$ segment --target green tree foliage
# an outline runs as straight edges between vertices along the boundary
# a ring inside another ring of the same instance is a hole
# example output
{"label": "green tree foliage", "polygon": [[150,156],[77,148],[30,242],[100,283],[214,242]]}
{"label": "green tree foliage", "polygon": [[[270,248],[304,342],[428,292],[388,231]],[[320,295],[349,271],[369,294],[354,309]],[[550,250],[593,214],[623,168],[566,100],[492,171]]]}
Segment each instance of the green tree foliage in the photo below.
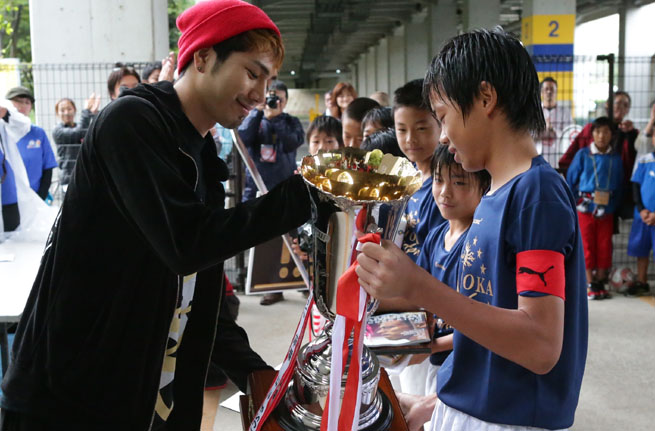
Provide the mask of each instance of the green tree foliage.
{"label": "green tree foliage", "polygon": [[0,45],[3,57],[19,58],[21,62],[29,63],[32,59],[31,54],[30,24],[29,21],[29,0],[0,0]]}
{"label": "green tree foliage", "polygon": [[171,51],[178,52],[177,43],[180,33],[176,26],[176,18],[185,10],[195,4],[195,0],[168,0],[168,13],[169,35],[169,46]]}

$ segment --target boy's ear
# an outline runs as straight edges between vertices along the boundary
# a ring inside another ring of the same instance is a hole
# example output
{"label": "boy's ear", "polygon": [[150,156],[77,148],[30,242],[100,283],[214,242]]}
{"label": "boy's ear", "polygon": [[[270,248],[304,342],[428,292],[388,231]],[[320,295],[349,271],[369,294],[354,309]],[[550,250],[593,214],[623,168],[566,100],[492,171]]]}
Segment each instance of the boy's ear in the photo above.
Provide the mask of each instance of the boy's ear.
{"label": "boy's ear", "polygon": [[485,81],[482,81],[479,88],[479,92],[478,99],[486,113],[489,114],[494,110],[497,103],[497,94],[495,88],[489,83]]}

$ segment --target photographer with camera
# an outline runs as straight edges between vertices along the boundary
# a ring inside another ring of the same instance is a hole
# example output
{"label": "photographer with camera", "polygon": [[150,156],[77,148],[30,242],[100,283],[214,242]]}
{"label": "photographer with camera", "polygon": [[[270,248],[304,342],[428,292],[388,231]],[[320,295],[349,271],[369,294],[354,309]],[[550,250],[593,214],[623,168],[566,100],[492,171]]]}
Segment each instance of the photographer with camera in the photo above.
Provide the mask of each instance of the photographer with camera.
{"label": "photographer with camera", "polygon": [[[282,181],[292,176],[297,168],[296,159],[296,150],[304,143],[304,134],[302,126],[298,118],[283,112],[288,100],[288,88],[282,81],[273,81],[270,86],[264,103],[257,106],[249,114],[238,129],[239,134],[250,155],[254,161],[261,176],[266,186],[269,190]],[[250,174],[247,172],[242,202],[255,198],[257,193],[257,188]],[[261,301],[261,305],[270,305],[283,299],[282,293],[265,294]]]}

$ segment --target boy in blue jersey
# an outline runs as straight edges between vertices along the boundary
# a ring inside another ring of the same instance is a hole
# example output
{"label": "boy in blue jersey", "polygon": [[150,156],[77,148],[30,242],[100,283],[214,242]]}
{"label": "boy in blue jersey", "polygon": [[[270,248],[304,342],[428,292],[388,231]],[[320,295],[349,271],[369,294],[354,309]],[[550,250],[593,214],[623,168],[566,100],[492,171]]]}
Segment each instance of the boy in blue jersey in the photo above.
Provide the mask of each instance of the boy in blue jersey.
{"label": "boy in blue jersey", "polygon": [[457,285],[452,288],[418,267],[391,243],[363,246],[357,270],[360,284],[376,298],[403,297],[432,311],[453,327],[453,351],[438,371],[437,403],[432,418],[433,430],[483,430],[566,429],[573,424],[586,359],[588,322],[583,249],[578,226],[573,195],[563,179],[536,151],[532,135],[542,131],[545,125],[539,98],[539,82],[529,54],[517,39],[501,30],[478,30],[450,39],[432,61],[425,80],[425,93],[442,128],[440,139],[466,171],[472,172],[486,169],[492,178],[490,188],[477,208],[460,256]]}
{"label": "boy in blue jersey", "polygon": [[429,232],[440,224],[444,222],[435,204],[431,194],[432,184],[431,160],[439,141],[440,128],[422,97],[423,80],[419,79],[408,82],[394,92],[393,113],[397,140],[401,150],[408,159],[413,162],[421,173],[423,183],[421,188],[410,198],[406,210],[407,224],[402,248],[415,263],[420,253],[422,243]]}
{"label": "boy in blue jersey", "polygon": [[612,264],[612,236],[614,229],[614,213],[618,210],[622,196],[623,169],[621,156],[611,148],[612,130],[612,121],[607,117],[600,117],[592,122],[592,134],[594,141],[590,146],[580,149],[576,154],[567,172],[567,181],[574,194],[578,196],[577,209],[584,250],[588,288],[588,298],[593,300],[609,298],[609,294],[605,287],[609,270]]}
{"label": "boy in blue jersey", "polygon": [[[490,178],[487,171],[483,170],[472,173],[464,171],[461,165],[456,162],[446,146],[439,146],[433,156],[431,167],[433,177],[432,194],[441,214],[447,222],[440,225],[429,233],[423,244],[423,249],[416,263],[445,284],[453,287],[457,285],[457,277],[458,263],[467,233],[473,221],[475,210],[490,184]],[[453,343],[452,329],[448,323],[435,316],[437,323],[432,344],[432,352],[428,361],[433,365],[429,370],[425,388],[426,399],[416,398],[400,393],[398,397],[402,407],[412,406],[406,416],[410,429],[418,428],[430,419],[436,400],[436,372],[452,351]]]}
{"label": "boy in blue jersey", "polygon": [[[629,287],[627,293],[632,295],[649,293],[650,289],[647,280],[647,275],[650,253],[655,245],[655,152],[650,152],[637,160],[632,177],[632,191],[635,204],[634,217],[628,244],[628,255],[637,257],[637,281]],[[655,136],[651,136],[653,146],[655,146]]]}

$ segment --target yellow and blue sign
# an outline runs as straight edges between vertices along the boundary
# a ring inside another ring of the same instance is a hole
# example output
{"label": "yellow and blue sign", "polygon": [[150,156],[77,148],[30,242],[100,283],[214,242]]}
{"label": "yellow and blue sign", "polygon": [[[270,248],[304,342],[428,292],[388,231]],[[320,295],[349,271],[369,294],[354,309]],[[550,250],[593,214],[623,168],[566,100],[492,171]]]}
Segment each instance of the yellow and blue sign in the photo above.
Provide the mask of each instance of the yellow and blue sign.
{"label": "yellow and blue sign", "polygon": [[571,101],[573,94],[573,69],[575,14],[564,14],[560,15],[534,15],[523,18],[521,36],[523,44],[531,55],[539,76],[540,81],[549,76],[557,80],[558,84],[558,99]]}

